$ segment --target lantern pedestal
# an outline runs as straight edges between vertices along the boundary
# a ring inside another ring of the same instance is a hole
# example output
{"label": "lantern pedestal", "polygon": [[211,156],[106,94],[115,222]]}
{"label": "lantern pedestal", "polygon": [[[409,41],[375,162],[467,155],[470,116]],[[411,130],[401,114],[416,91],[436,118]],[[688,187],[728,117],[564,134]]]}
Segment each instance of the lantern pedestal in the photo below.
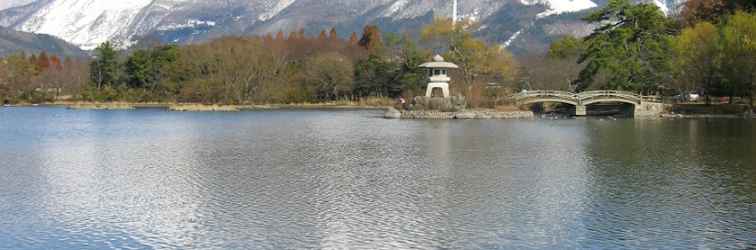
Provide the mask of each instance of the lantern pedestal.
{"label": "lantern pedestal", "polygon": [[428,84],[426,91],[426,97],[432,97],[433,91],[435,89],[441,89],[441,90],[443,94],[442,98],[448,98],[450,97],[449,88],[449,84],[447,83],[437,82],[433,82]]}

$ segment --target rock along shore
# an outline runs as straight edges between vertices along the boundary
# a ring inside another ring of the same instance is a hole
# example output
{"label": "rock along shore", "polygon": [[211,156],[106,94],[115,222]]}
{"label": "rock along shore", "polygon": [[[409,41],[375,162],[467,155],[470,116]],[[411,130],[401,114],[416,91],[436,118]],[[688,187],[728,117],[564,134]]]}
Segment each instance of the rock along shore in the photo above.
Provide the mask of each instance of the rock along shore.
{"label": "rock along shore", "polygon": [[404,110],[400,111],[394,108],[388,108],[384,116],[385,118],[392,119],[436,119],[440,120],[445,119],[530,119],[535,117],[534,113],[530,111],[507,111],[485,110],[467,110],[455,112],[445,112],[434,110]]}

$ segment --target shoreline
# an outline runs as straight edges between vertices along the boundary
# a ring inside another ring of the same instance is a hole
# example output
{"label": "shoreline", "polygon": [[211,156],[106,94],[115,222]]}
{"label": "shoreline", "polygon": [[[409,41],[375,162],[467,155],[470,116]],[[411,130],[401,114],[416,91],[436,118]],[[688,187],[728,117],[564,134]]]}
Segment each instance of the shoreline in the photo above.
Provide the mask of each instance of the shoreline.
{"label": "shoreline", "polygon": [[157,108],[175,112],[232,112],[264,110],[307,109],[333,109],[335,110],[352,109],[379,110],[389,108],[386,106],[360,105],[354,105],[332,104],[327,103],[319,104],[310,103],[298,104],[266,104],[234,105],[212,104],[190,103],[143,103],[121,102],[50,102],[52,103],[28,104],[22,104],[4,105],[0,107],[64,107],[69,109],[82,110],[127,110]]}
{"label": "shoreline", "polygon": [[[395,119],[413,119],[418,120],[427,119],[532,119],[538,116],[531,111],[500,111],[492,109],[472,109],[454,112],[444,112],[432,110],[398,110],[393,107],[387,106],[363,105],[351,105],[324,103],[320,104],[314,103],[290,104],[264,104],[232,105],[189,103],[163,103],[101,102],[50,102],[52,103],[2,105],[1,107],[63,107],[75,110],[124,110],[147,109],[153,108],[166,110],[172,112],[231,112],[277,110],[385,110],[384,118]],[[646,117],[648,118],[677,119],[756,119],[756,113],[749,114],[692,114],[664,113],[657,116]]]}
{"label": "shoreline", "polygon": [[661,114],[659,118],[666,119],[756,119],[756,114],[743,114],[739,115],[735,114],[673,114]]}

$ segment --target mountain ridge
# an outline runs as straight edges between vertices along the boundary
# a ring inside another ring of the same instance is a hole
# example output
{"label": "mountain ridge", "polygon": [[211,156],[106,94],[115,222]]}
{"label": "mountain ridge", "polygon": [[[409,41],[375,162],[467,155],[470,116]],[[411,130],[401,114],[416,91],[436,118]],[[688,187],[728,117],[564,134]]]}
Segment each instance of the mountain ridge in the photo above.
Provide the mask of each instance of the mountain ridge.
{"label": "mountain ridge", "polygon": [[[479,22],[481,28],[476,33],[490,42],[499,43],[516,51],[544,50],[543,45],[532,48],[527,43],[544,44],[555,36],[567,34],[584,35],[586,25],[569,13],[581,13],[604,4],[606,0],[466,0],[454,5],[454,0],[230,0],[209,3],[201,0],[134,0],[113,2],[104,0],[16,0],[12,7],[0,11],[0,25],[27,32],[42,33],[57,36],[86,50],[92,49],[104,41],[111,41],[123,49],[145,39],[157,40],[161,42],[190,43],[227,35],[256,35],[305,29],[308,34],[315,34],[321,30],[336,27],[342,36],[359,31],[365,24],[376,24],[383,30],[396,32],[413,31],[437,17],[451,17],[453,6],[457,6],[458,18]],[[651,0],[659,6],[682,0]],[[542,23],[550,24],[550,28],[538,27]],[[523,39],[536,39],[531,42]]]}
{"label": "mountain ridge", "polygon": [[45,52],[62,56],[83,57],[87,55],[87,54],[76,46],[69,43],[61,39],[48,35],[42,34],[38,34],[16,31],[8,28],[0,27],[0,57],[6,56],[15,53],[23,52],[28,53],[36,53]]}

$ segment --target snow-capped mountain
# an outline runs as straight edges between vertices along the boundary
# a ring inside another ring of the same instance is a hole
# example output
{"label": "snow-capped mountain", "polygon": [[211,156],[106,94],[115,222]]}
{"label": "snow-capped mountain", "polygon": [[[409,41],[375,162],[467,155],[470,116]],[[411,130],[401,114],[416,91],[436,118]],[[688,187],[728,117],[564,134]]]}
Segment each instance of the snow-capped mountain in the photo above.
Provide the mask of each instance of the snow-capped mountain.
{"label": "snow-capped mountain", "polygon": [[127,31],[141,10],[151,3],[152,0],[108,1],[86,0],[75,0],[71,1],[53,1],[37,11],[23,22],[18,28],[23,31],[55,35],[86,49],[92,49],[101,43],[114,38],[127,38],[120,40],[128,45],[129,39],[123,33]]}
{"label": "snow-capped mountain", "polygon": [[[192,42],[225,35],[261,34],[302,29],[311,34],[335,26],[343,37],[354,31],[359,31],[365,24],[376,24],[385,30],[399,32],[415,30],[436,17],[452,17],[454,5],[459,19],[470,19],[480,23],[479,35],[491,41],[528,50],[539,44],[526,40],[533,39],[547,40],[549,36],[572,34],[580,35],[589,31],[586,24],[579,22],[579,15],[572,15],[601,5],[605,0],[272,0],[225,0],[221,1],[189,0],[4,0],[0,7],[0,25],[22,31],[55,35],[84,49],[91,49],[105,41],[111,41],[122,47],[127,47],[142,39],[156,39],[163,42]],[[681,0],[649,0],[655,2],[668,11]]]}

